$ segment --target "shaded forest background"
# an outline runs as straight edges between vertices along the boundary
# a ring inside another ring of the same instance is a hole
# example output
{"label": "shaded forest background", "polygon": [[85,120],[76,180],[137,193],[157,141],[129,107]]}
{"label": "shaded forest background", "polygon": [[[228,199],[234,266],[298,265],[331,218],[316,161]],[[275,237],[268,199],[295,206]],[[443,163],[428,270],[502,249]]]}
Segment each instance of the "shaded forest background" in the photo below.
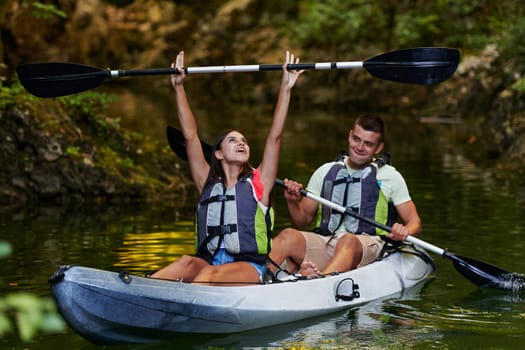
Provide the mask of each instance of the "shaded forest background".
{"label": "shaded forest background", "polygon": [[[2,0],[0,4],[0,51],[2,88],[0,99],[2,142],[0,161],[13,166],[3,170],[0,186],[0,202],[55,199],[69,193],[83,198],[89,194],[97,198],[151,198],[178,182],[180,176],[162,156],[170,152],[161,152],[139,135],[126,136],[114,121],[104,117],[105,97],[95,94],[62,100],[39,100],[28,96],[16,81],[16,67],[22,63],[56,61],[76,62],[99,67],[130,69],[167,67],[179,50],[184,49],[190,66],[281,62],[284,50],[291,49],[307,62],[362,60],[386,51],[410,47],[441,46],[459,48],[462,54],[461,64],[453,78],[443,84],[426,88],[396,85],[358,73],[340,74],[333,72],[307,75],[299,99],[300,104],[324,108],[343,109],[350,104],[368,109],[374,96],[374,110],[386,112],[402,106],[405,110],[412,108],[429,116],[462,119],[463,133],[452,135],[470,159],[480,166],[495,170],[495,176],[522,184],[524,176],[525,134],[524,98],[525,90],[525,49],[521,42],[525,34],[525,11],[520,1],[447,0],[425,1],[365,1],[361,0],[293,1],[266,0],[194,1],[132,1],[72,0],[40,1]],[[199,95],[208,108],[221,108],[237,103],[272,103],[277,82],[263,74],[244,74],[203,77],[190,88],[207,93]],[[50,119],[60,120],[61,128],[49,128]],[[237,89],[243,83],[254,87],[250,93]],[[26,128],[32,139],[20,137],[20,127]],[[88,134],[94,143],[99,146],[85,145]],[[117,140],[111,144],[100,145],[108,139]],[[55,181],[49,181],[49,174],[54,174]]]}

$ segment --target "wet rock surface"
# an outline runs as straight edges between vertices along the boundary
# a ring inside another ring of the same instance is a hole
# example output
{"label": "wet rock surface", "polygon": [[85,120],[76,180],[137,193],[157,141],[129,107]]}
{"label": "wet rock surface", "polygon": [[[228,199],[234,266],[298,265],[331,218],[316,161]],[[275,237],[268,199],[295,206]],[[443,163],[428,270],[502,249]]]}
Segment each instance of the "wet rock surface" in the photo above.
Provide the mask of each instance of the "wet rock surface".
{"label": "wet rock surface", "polygon": [[64,116],[56,116],[62,119],[52,128],[45,126],[45,121],[36,116],[18,109],[0,111],[0,191],[0,205],[15,205],[27,203],[82,203],[87,202],[104,203],[108,202],[113,203],[155,201],[174,196],[175,192],[181,192],[189,182],[186,177],[177,170],[177,161],[165,145],[152,143],[124,130],[106,127],[107,136],[106,143],[97,140],[85,129],[81,131],[71,118]]}

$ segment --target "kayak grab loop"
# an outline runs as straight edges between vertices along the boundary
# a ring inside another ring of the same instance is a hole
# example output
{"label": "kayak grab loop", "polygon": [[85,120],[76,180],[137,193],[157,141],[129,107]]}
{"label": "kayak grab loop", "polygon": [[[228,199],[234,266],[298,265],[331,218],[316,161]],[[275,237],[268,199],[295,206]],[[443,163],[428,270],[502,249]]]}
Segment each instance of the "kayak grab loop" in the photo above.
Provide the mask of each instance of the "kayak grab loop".
{"label": "kayak grab loop", "polygon": [[60,265],[57,269],[49,279],[48,282],[51,284],[55,284],[59,282],[64,278],[65,274],[65,272],[71,268],[73,266],[71,265]]}
{"label": "kayak grab loop", "polygon": [[351,301],[356,298],[360,298],[359,288],[358,284],[356,284],[352,278],[345,278],[337,283],[335,294],[336,301]]}
{"label": "kayak grab loop", "polygon": [[128,284],[132,281],[132,277],[130,275],[128,271],[121,271],[118,276],[124,283]]}

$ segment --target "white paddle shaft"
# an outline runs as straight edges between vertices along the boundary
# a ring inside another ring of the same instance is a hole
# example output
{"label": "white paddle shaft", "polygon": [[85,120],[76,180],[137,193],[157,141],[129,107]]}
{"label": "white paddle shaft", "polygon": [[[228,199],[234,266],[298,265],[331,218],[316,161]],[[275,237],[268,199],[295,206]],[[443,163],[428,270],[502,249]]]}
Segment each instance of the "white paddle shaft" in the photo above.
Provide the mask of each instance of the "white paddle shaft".
{"label": "white paddle shaft", "polygon": [[[346,208],[333,202],[305,190],[303,190],[302,193],[305,197],[309,198],[323,205],[333,209],[341,213],[346,214],[351,214]],[[439,255],[445,255],[445,250],[434,245],[426,242],[413,236],[409,235],[405,240],[416,245],[428,251],[430,251]],[[357,213],[353,216],[368,222],[374,224],[373,220],[360,217]],[[382,229],[387,228],[377,222],[376,226],[382,228]]]}

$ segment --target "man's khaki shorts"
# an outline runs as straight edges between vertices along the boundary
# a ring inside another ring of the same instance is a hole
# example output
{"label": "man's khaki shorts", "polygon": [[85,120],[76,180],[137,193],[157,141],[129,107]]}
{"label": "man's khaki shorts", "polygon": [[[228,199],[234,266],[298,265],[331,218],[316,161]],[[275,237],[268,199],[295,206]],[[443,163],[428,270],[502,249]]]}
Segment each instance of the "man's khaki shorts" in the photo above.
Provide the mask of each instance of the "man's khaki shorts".
{"label": "man's khaki shorts", "polygon": [[[338,239],[345,234],[340,234],[336,236],[325,236],[310,232],[301,231],[306,241],[306,251],[304,260],[313,262],[319,270],[323,270],[333,256]],[[369,235],[365,233],[355,235],[360,242],[363,248],[363,256],[361,261],[358,265],[359,268],[366,265],[376,260],[380,253],[384,245],[384,241],[378,236]]]}

